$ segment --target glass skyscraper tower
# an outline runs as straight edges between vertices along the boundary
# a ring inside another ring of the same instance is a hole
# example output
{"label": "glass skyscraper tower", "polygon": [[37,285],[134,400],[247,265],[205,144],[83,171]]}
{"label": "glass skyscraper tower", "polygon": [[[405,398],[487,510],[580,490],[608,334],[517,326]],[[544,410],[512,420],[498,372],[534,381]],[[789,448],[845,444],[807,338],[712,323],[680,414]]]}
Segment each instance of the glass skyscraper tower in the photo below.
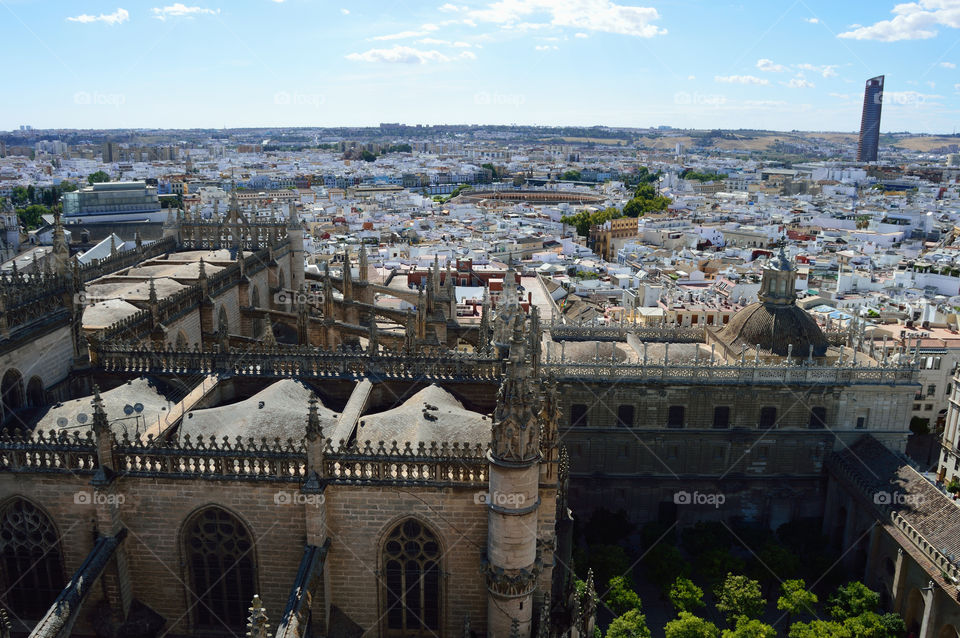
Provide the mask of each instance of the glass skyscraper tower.
{"label": "glass skyscraper tower", "polygon": [[863,106],[857,156],[857,161],[864,162],[876,162],[878,157],[879,135],[883,94],[884,76],[881,75],[867,80],[865,87]]}

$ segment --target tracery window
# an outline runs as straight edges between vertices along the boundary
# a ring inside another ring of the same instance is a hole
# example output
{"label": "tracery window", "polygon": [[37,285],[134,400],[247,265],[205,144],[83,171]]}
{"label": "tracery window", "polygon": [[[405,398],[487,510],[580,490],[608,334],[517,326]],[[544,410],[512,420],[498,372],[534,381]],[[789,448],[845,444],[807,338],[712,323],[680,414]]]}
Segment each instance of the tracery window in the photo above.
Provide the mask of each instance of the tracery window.
{"label": "tracery window", "polygon": [[441,553],[440,544],[432,532],[415,519],[408,519],[397,525],[389,534],[384,542],[382,553],[385,578],[385,617],[388,636],[412,637],[417,636],[435,636],[439,630],[441,611],[440,581],[441,569],[440,563]]}
{"label": "tracery window", "polygon": [[9,609],[14,617],[26,620],[38,620],[43,616],[62,590],[65,583],[59,537],[52,523],[46,515],[26,499],[16,498],[7,503],[0,512],[0,604]]}
{"label": "tracery window", "polygon": [[230,513],[218,507],[208,507],[194,516],[185,528],[185,551],[190,574],[191,594],[193,598],[196,628],[211,631],[220,631],[232,635],[229,630],[243,628],[255,590],[256,575],[253,552],[253,540],[247,528]]}

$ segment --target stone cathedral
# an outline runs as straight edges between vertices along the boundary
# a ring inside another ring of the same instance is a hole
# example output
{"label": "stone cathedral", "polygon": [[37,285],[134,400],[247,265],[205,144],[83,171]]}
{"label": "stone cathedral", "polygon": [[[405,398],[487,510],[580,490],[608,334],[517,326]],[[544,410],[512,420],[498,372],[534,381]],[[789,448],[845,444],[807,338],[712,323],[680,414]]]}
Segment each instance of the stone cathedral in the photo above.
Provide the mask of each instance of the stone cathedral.
{"label": "stone cathedral", "polygon": [[[469,263],[434,264],[416,286],[372,277],[366,252],[342,253],[318,269],[304,269],[304,234],[296,209],[243,211],[235,198],[226,212],[208,220],[191,211],[169,216],[160,239],[82,266],[71,254],[58,219],[52,260],[30,271],[0,274],[0,608],[0,632],[15,636],[311,636],[592,637],[598,596],[592,582],[577,590],[571,566],[573,522],[599,506],[624,510],[635,523],[731,519],[774,528],[792,519],[816,517],[856,572],[924,638],[958,638],[957,507],[904,457],[909,403],[917,390],[915,353],[894,349],[861,326],[826,331],[795,304],[793,266],[782,252],[765,267],[760,299],[720,326],[571,325],[550,301],[535,303],[529,289],[543,283],[508,264],[489,287],[477,317],[459,317],[455,283],[470,279]],[[719,489],[728,496],[725,508],[680,507],[678,493]],[[877,500],[881,489],[922,499]]]}

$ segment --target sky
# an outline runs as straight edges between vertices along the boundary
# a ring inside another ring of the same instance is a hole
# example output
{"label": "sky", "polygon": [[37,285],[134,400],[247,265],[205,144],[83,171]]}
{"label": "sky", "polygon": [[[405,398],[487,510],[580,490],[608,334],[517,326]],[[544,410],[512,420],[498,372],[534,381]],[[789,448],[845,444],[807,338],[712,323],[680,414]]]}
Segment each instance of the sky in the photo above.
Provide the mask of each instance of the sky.
{"label": "sky", "polygon": [[390,121],[411,124],[513,124],[853,131],[858,129],[865,79],[886,75],[882,130],[952,134],[960,119],[960,0],[798,0],[725,2],[712,0],[301,0],[136,0],[0,0],[0,53],[8,66],[0,106],[0,131],[30,125],[36,128],[160,128],[304,126],[368,126]]}

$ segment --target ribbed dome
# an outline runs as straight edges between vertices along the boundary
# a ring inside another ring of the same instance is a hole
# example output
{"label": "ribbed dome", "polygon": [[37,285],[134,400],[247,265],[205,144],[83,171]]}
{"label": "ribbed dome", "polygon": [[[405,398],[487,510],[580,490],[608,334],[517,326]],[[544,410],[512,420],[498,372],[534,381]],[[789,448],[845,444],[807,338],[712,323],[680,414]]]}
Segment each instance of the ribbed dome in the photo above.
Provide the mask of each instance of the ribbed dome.
{"label": "ribbed dome", "polygon": [[822,356],[826,353],[829,343],[816,321],[802,309],[793,304],[779,304],[757,302],[746,307],[735,314],[726,326],[717,333],[717,337],[728,346],[745,346],[753,349],[759,344],[760,349],[785,357],[791,344],[793,356],[806,357],[813,345],[813,356]]}

